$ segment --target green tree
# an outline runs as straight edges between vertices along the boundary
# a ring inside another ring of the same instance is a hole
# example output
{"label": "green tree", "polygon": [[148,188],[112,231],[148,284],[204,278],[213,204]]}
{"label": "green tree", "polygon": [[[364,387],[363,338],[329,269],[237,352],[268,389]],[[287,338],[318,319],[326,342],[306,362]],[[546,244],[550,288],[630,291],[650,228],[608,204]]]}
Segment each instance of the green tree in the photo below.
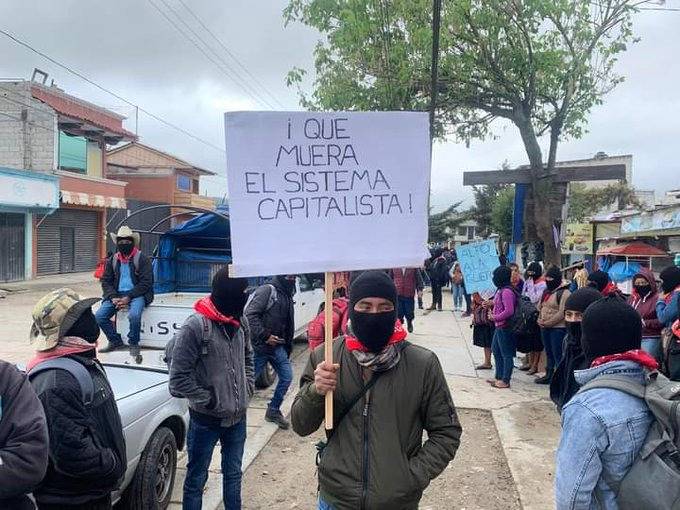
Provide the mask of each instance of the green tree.
{"label": "green tree", "polygon": [[568,217],[570,221],[577,222],[582,221],[596,214],[603,209],[616,203],[621,208],[628,206],[642,207],[642,205],[637,198],[634,190],[625,183],[620,183],[597,187],[589,187],[582,183],[571,183],[570,186],[568,204]]}
{"label": "green tree", "polygon": [[512,237],[513,216],[515,191],[513,186],[508,186],[499,192],[492,205],[491,214],[491,225],[494,233],[496,233],[500,236],[501,244],[504,242],[510,242]]}
{"label": "green tree", "polygon": [[[553,242],[551,215],[555,205],[551,196],[559,142],[566,138],[583,136],[591,108],[603,102],[603,97],[623,80],[613,71],[619,55],[635,40],[632,30],[632,16],[646,0],[449,0],[443,4],[442,17],[440,86],[438,92],[436,134],[441,137],[453,132],[461,139],[481,138],[491,134],[494,121],[500,118],[510,122],[519,131],[528,159],[534,196],[532,217],[545,248],[546,263],[559,263],[560,255]],[[316,46],[314,91],[311,96],[302,95],[302,104],[309,108],[328,110],[425,109],[431,92],[429,82],[431,34],[431,2],[423,0],[291,0],[284,13],[286,22],[299,21],[320,31],[325,38]],[[295,69],[288,76],[289,85],[301,84],[305,70]],[[547,151],[541,144],[546,135]]]}
{"label": "green tree", "polygon": [[459,212],[458,208],[462,202],[458,202],[453,204],[444,211],[439,213],[430,214],[429,219],[429,242],[438,243],[444,243],[448,241],[450,237],[454,235],[457,228],[468,216]]}

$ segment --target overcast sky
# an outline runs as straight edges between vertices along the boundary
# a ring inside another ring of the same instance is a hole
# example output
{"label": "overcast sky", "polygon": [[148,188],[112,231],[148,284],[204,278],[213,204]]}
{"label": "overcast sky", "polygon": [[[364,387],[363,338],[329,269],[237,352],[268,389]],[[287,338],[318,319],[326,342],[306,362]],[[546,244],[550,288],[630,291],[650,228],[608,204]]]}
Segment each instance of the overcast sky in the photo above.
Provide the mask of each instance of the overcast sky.
{"label": "overcast sky", "polygon": [[[275,99],[263,91],[196,22],[177,0],[94,0],[87,2],[72,0],[3,0],[0,4],[0,27],[136,104],[218,146],[223,147],[223,113],[228,110],[267,109],[261,98],[281,109],[297,109],[297,94],[285,86],[285,75],[293,65],[312,69],[312,51],[320,35],[298,24],[284,29],[281,13],[287,2],[276,0],[184,0]],[[660,192],[680,186],[680,158],[676,155],[680,128],[680,65],[680,12],[647,11],[636,15],[635,30],[642,40],[623,55],[617,69],[627,80],[605,99],[605,103],[592,111],[588,133],[580,140],[563,142],[558,153],[560,159],[587,158],[602,150],[610,155],[631,153],[634,157],[633,180],[636,187]],[[435,146],[432,179],[433,205],[439,210],[458,200],[470,201],[471,191],[462,186],[463,170],[496,170],[505,159],[513,166],[527,163],[520,137],[512,127],[498,123],[494,140],[472,143],[469,148],[453,141]],[[29,78],[35,66],[46,71],[64,91],[130,116],[125,127],[135,131],[134,109],[0,35],[0,78]],[[204,187],[211,195],[222,196],[226,189],[224,154],[158,123],[142,114],[139,121],[139,135],[143,142],[220,173],[222,177],[207,179]],[[172,17],[168,4],[207,41],[249,84],[238,85],[186,40],[153,6],[151,1]],[[680,7],[680,0],[667,0],[667,7]]]}

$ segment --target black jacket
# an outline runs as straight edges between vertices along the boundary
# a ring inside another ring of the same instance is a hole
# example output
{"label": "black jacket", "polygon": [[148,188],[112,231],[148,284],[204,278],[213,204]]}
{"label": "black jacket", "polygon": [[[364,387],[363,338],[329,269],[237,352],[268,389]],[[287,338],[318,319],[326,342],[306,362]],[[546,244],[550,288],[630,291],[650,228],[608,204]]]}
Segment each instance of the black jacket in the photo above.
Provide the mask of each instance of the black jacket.
{"label": "black jacket", "polygon": [[[134,288],[125,294],[132,299],[143,296],[147,306],[153,301],[154,297],[153,287],[154,283],[152,261],[145,255],[140,252],[139,261],[139,267],[135,267],[132,257],[130,261],[134,269],[131,273]],[[101,279],[101,284],[103,292],[103,299],[108,300],[122,296],[118,290],[120,277],[120,262],[116,261],[117,253],[108,258],[106,264],[104,273]]]}
{"label": "black jacket", "polygon": [[[276,276],[270,284],[262,285],[256,289],[245,311],[250,327],[253,349],[257,352],[270,351],[275,348],[266,344],[267,339],[272,335],[284,339],[286,348],[290,354],[292,350],[292,342],[295,331],[293,294],[282,277]],[[273,285],[276,293],[276,298],[270,308],[268,308]]]}
{"label": "black jacket", "polygon": [[0,508],[20,509],[34,507],[25,495],[31,492],[41,481],[46,471],[48,458],[48,440],[47,425],[42,406],[26,377],[13,366],[0,360]]}
{"label": "black jacket", "polygon": [[119,487],[127,467],[125,444],[121,422],[114,396],[103,368],[97,360],[86,355],[75,355],[71,357],[85,366],[93,378],[95,386],[94,400],[90,406],[85,407],[79,384],[71,374],[61,369],[46,370],[35,375],[31,380],[45,411],[49,430],[50,444],[50,458],[46,476],[34,493],[38,503],[57,505],[64,504],[83,504],[106,496]]}
{"label": "black jacket", "polygon": [[562,358],[553,375],[550,386],[550,397],[557,407],[560,414],[562,409],[578,391],[580,387],[576,381],[574,375],[574,371],[586,368],[585,356],[581,347],[580,340],[574,338],[568,334],[565,339]]}

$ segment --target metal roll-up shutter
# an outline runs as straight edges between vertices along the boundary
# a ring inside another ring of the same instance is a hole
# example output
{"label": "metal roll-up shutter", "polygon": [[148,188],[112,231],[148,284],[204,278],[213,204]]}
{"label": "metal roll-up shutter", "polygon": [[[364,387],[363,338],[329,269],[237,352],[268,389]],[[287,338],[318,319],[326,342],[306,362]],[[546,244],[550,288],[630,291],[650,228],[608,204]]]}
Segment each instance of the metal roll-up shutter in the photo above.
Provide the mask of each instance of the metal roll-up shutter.
{"label": "metal roll-up shutter", "polygon": [[99,213],[95,211],[60,209],[45,219],[38,229],[37,234],[38,268],[38,274],[42,275],[64,272],[77,272],[94,270],[99,259]]}

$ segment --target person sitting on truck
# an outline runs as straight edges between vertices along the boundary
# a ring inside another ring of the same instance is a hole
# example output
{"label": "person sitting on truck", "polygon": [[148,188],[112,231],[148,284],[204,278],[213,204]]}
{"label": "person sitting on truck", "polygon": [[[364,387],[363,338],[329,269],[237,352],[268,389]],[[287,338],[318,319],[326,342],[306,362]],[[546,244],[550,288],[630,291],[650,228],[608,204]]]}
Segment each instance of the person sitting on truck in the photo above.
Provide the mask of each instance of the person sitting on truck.
{"label": "person sitting on truck", "polygon": [[276,424],[282,429],[288,429],[290,425],[281,412],[280,407],[292,382],[293,376],[292,368],[289,358],[292,348],[292,343],[295,330],[293,296],[295,292],[296,275],[275,276],[271,283],[260,286],[254,292],[245,310],[251,330],[253,347],[255,352],[255,374],[256,380],[269,362],[278,375],[278,383],[265,415],[266,420]]}
{"label": "person sitting on truck", "polygon": [[49,431],[49,461],[46,475],[33,493],[40,510],[107,510],[111,508],[111,493],[119,487],[125,475],[127,466],[125,443],[121,421],[114,394],[102,366],[96,358],[96,344],[101,332],[91,308],[100,298],[83,299],[71,289],[65,288],[51,292],[39,300],[32,312],[33,323],[29,339],[36,350],[36,356],[29,361],[26,368],[32,385],[43,407]]}
{"label": "person sitting on truck", "polygon": [[128,342],[131,356],[138,359],[140,355],[139,347],[141,327],[141,318],[145,307],[151,304],[154,298],[153,289],[154,280],[151,260],[139,250],[140,235],[134,232],[128,227],[123,225],[116,234],[110,234],[117,247],[117,252],[107,260],[105,269],[101,281],[103,293],[103,300],[101,306],[96,314],[97,323],[108,339],[108,345],[98,351],[103,353],[126,348],[121,336],[110,319],[120,310],[127,309],[129,324]]}
{"label": "person sitting on truck", "polygon": [[27,495],[42,481],[46,471],[48,459],[48,436],[47,425],[42,405],[37,397],[26,376],[10,363],[0,360],[0,508],[19,510],[35,510],[35,505]]}
{"label": "person sitting on truck", "polygon": [[228,510],[241,509],[242,460],[246,436],[246,411],[254,390],[254,362],[248,326],[243,311],[246,301],[247,279],[229,278],[228,268],[221,268],[213,278],[211,295],[200,300],[194,306],[196,313],[189,317],[166,350],[170,368],[169,388],[171,395],[189,400],[190,423],[187,442],[188,460],[183,497],[183,509],[201,509],[203,490],[208,477],[208,472],[216,442],[221,442],[224,509]]}

